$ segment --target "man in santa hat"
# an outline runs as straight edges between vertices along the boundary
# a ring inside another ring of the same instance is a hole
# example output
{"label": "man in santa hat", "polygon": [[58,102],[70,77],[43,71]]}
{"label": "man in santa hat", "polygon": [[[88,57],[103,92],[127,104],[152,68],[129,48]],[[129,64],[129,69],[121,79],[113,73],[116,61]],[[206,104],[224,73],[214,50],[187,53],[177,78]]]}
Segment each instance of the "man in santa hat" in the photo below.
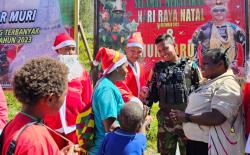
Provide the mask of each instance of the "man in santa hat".
{"label": "man in santa hat", "polygon": [[116,85],[119,89],[122,95],[124,102],[132,101],[139,102],[145,102],[148,92],[148,88],[146,87],[147,79],[144,72],[143,67],[139,64],[138,60],[142,57],[141,56],[143,49],[143,42],[142,37],[140,32],[134,32],[130,37],[127,44],[125,48],[125,52],[128,60],[128,64],[129,64],[127,68],[128,69],[128,73],[126,78],[124,81],[120,81],[116,82]]}
{"label": "man in santa hat", "polygon": [[[59,61],[63,62],[67,66],[69,70],[68,79],[68,91],[64,103],[57,114],[52,116],[46,116],[44,120],[47,125],[73,142],[73,143],[77,144],[78,142],[77,136],[75,131],[76,129],[76,118],[78,114],[86,109],[91,105],[92,87],[91,81],[89,75],[79,62],[78,57],[75,50],[76,46],[76,42],[68,35],[63,33],[56,36],[54,44],[53,49],[57,52]],[[59,136],[52,133],[52,135],[55,140],[61,149],[69,143],[63,139]]]}

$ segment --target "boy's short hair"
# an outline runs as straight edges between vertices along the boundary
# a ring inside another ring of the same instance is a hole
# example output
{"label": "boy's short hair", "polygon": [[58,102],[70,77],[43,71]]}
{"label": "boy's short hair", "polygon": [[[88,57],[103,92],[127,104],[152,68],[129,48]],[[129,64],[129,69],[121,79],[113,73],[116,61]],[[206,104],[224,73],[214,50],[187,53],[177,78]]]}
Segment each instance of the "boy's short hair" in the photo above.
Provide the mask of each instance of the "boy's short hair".
{"label": "boy's short hair", "polygon": [[155,44],[159,44],[160,42],[165,41],[170,44],[174,44],[174,40],[172,36],[168,34],[164,33],[166,34],[159,35],[155,40]]}
{"label": "boy's short hair", "polygon": [[61,96],[67,87],[67,81],[68,69],[65,65],[58,61],[54,60],[50,58],[40,57],[42,58],[36,58],[29,61],[25,64],[18,70],[14,76],[13,83],[13,88],[14,96],[22,103],[24,103],[28,105],[35,105],[39,99],[54,94],[58,96]]}
{"label": "boy's short hair", "polygon": [[120,115],[119,113],[118,119],[120,123],[121,128],[127,131],[132,132],[136,132],[141,126],[144,119],[144,113],[142,108],[138,103],[129,101],[131,102],[126,102],[120,111]]}

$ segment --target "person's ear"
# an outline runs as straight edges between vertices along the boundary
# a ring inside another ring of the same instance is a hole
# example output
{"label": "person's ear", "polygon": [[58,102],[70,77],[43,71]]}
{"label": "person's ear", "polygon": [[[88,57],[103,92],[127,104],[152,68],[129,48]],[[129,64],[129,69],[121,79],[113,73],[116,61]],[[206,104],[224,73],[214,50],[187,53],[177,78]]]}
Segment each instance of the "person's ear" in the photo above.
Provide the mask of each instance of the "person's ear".
{"label": "person's ear", "polygon": [[119,73],[120,67],[118,67],[115,69],[117,73]]}
{"label": "person's ear", "polygon": [[125,45],[124,50],[125,55],[127,55],[128,46],[126,46]]}
{"label": "person's ear", "polygon": [[222,60],[220,60],[218,64],[218,66],[219,66],[222,67],[220,66],[224,67],[224,61]]}
{"label": "person's ear", "polygon": [[141,121],[137,126],[137,132],[140,131],[140,130],[143,125],[143,121]]}
{"label": "person's ear", "polygon": [[56,99],[55,94],[51,93],[47,98],[46,100],[49,105],[50,105],[54,103]]}
{"label": "person's ear", "polygon": [[55,101],[54,100],[54,96],[55,95],[51,94],[50,95],[43,97],[40,99],[39,100],[37,106],[39,104],[42,106],[39,108],[46,108],[46,110],[51,109],[51,108],[53,105]]}

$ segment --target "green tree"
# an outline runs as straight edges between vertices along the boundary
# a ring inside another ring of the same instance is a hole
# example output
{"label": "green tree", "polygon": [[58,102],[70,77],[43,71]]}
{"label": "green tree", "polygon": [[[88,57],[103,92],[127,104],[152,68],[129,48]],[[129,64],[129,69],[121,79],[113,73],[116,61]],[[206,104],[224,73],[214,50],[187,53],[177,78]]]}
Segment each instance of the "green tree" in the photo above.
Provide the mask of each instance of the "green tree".
{"label": "green tree", "polygon": [[79,18],[82,24],[85,31],[85,32],[89,33],[93,33],[94,25],[94,0],[80,0],[79,13]]}
{"label": "green tree", "polygon": [[[79,40],[79,57],[80,61],[87,70],[90,71],[90,63],[91,63],[88,57],[87,52],[87,51],[82,40],[80,38]],[[88,42],[88,45],[90,49],[90,53],[93,58],[93,47],[94,43],[92,42],[94,42],[93,35],[89,33],[87,33],[85,34]]]}
{"label": "green tree", "polygon": [[[93,34],[94,26],[94,0],[80,0],[79,3],[79,19],[82,24],[86,38],[87,38],[88,44],[90,48],[91,56],[93,56],[93,50],[94,38]],[[79,39],[79,55],[81,63],[82,63],[87,70],[90,70],[90,60],[88,59],[87,52],[86,48],[84,47],[83,40]],[[80,36],[79,38],[81,38]]]}

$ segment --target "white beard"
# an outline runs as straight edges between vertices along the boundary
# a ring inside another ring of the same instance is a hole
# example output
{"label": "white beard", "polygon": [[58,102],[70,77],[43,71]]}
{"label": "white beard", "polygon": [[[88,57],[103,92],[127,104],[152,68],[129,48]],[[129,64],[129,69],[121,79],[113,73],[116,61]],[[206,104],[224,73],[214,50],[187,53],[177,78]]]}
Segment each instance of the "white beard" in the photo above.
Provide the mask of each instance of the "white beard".
{"label": "white beard", "polygon": [[80,64],[78,59],[78,55],[59,55],[58,57],[59,61],[66,65],[67,66],[69,70],[68,79],[70,81],[79,77],[82,75],[83,69],[82,65]]}

